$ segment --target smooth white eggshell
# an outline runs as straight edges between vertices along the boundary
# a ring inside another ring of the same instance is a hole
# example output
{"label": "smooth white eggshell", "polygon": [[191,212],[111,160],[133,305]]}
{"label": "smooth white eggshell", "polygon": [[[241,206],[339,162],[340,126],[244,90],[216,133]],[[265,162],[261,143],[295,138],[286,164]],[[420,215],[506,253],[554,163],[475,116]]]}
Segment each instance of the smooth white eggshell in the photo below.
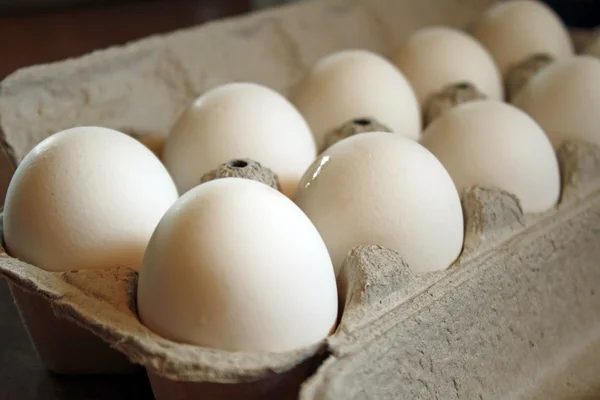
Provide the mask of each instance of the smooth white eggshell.
{"label": "smooth white eggshell", "polygon": [[4,239],[9,255],[48,271],[59,271],[112,268],[122,266],[138,269],[151,234],[163,215],[179,196],[174,183],[159,159],[148,149],[136,140],[120,132],[100,127],[77,127],[56,133],[38,144],[20,163],[9,185],[4,208]]}
{"label": "smooth white eggshell", "polygon": [[318,147],[322,147],[325,134],[352,119],[367,117],[374,118],[395,132],[417,140],[421,130],[421,118],[419,105],[410,84],[398,69],[390,62],[381,56],[364,50],[346,50],[329,55],[318,61],[305,78],[293,91],[291,99],[307,120],[316,139]]}
{"label": "smooth white eggshell", "polygon": [[207,92],[196,100],[181,116],[170,132],[163,151],[163,160],[182,194],[199,184],[203,175],[223,163],[235,158],[250,158],[273,170],[278,176],[283,193],[291,196],[304,171],[316,157],[316,149],[314,139],[306,122],[301,115],[287,99],[269,88],[254,83],[230,83],[218,87]]}
{"label": "smooth white eggshell", "polygon": [[316,343],[328,335],[336,323],[338,299],[333,267],[323,240],[306,215],[287,197],[262,183],[239,178],[225,178],[203,184],[183,195],[162,219],[151,240],[139,275],[137,308],[143,323],[157,333],[172,340],[231,351],[288,351]]}
{"label": "smooth white eggshell", "polygon": [[535,54],[547,54],[558,60],[570,57],[574,52],[573,45],[565,25],[551,8],[539,1],[523,0],[500,1],[489,8],[478,22],[475,29],[474,35],[491,52],[503,76],[509,68]]}
{"label": "smooth white eggshell", "polygon": [[398,49],[393,60],[410,82],[422,107],[431,95],[440,91],[449,85],[461,82],[469,82],[489,98],[501,100],[503,96],[503,89],[502,80],[495,62],[487,50],[475,39],[460,30],[448,27],[427,27],[419,30],[413,34]]}
{"label": "smooth white eggshell", "polygon": [[490,100],[480,100],[460,105],[436,119],[424,132],[421,143],[431,151],[443,164],[450,174],[460,192],[472,186],[496,187],[507,191],[519,197],[524,212],[540,212],[548,210],[556,205],[560,195],[560,180],[558,162],[551,144],[541,127],[530,117],[520,110],[508,104]]}
{"label": "smooth white eggshell", "polygon": [[576,56],[566,60],[555,63],[544,69],[530,80],[513,101],[515,105],[531,115],[543,127],[556,149],[566,140],[582,140],[600,145],[600,60],[590,56]]}
{"label": "smooth white eggshell", "polygon": [[459,196],[449,175],[440,162],[420,144],[408,138],[390,133],[375,132],[357,135],[339,142],[324,152],[307,171],[299,185],[295,200],[317,227],[327,245],[337,274],[349,250],[356,246],[373,244],[383,246],[399,253],[415,272],[427,272],[445,269],[457,258],[461,251],[463,242],[463,217]]}

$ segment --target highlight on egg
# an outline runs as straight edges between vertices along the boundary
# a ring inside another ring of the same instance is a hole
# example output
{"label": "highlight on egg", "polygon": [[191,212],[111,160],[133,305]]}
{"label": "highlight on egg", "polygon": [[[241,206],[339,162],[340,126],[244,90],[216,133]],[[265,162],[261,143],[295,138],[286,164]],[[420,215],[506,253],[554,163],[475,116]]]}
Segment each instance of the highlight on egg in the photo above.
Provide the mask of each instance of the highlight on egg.
{"label": "highlight on egg", "polygon": [[7,252],[14,257],[48,271],[61,271],[123,267],[138,269],[150,237],[162,216],[178,197],[177,189],[169,174],[158,158],[145,146],[126,134],[102,127],[84,126],[60,131],[42,141],[26,155],[16,170],[8,188],[4,208],[4,240]]}
{"label": "highlight on egg", "polygon": [[451,176],[459,192],[474,186],[497,188],[507,191],[517,196],[524,212],[541,212],[549,210],[557,204],[560,194],[560,178],[558,162],[553,148],[546,134],[536,121],[518,108],[499,101],[479,100],[460,105],[445,113],[438,118],[424,131],[421,143],[439,159]]}
{"label": "highlight on egg", "polygon": [[338,309],[337,287],[331,260],[321,236],[306,215],[288,198],[276,190],[260,182],[241,178],[222,178],[205,183],[187,192],[169,210],[160,222],[148,246],[139,276],[137,302],[140,319],[149,328],[158,334],[173,341],[232,351],[285,352],[315,344],[327,337],[335,327]]}
{"label": "highlight on egg", "polygon": [[343,50],[324,57],[313,66],[306,76],[293,90],[290,98],[304,116],[311,128],[319,149],[323,149],[326,135],[351,120],[360,119],[373,119],[390,128],[394,132],[416,140],[420,136],[421,126],[420,107],[412,87],[404,76],[390,61],[375,53],[364,50]]}
{"label": "highlight on egg", "polygon": [[315,142],[309,127],[302,116],[287,99],[275,91],[262,85],[241,82],[226,84],[207,91],[192,103],[182,114],[171,130],[163,150],[163,161],[176,183],[179,190],[182,194],[200,184],[203,176],[228,160],[240,158],[250,158],[273,170],[278,176],[283,193],[291,197],[305,169],[312,163],[317,153]]}
{"label": "highlight on egg", "polygon": [[463,216],[459,196],[450,176],[435,156],[417,142],[401,135],[379,132],[371,132],[353,136],[336,143],[321,155],[306,172],[296,192],[295,201],[317,227],[327,246],[337,275],[347,255],[355,247],[361,245],[379,245],[397,252],[416,273],[436,271],[448,268],[461,253],[463,242]]}
{"label": "highlight on egg", "polygon": [[531,115],[544,129],[556,149],[566,140],[583,141],[600,145],[600,59],[587,55],[582,55],[558,62],[548,67],[532,78],[513,100],[513,104]]}
{"label": "highlight on egg", "polygon": [[484,46],[465,32],[451,27],[434,26],[420,29],[415,32],[397,49],[393,58],[394,62],[410,82],[423,109],[431,97],[450,85],[467,82],[471,84],[488,98],[501,100],[503,96],[503,89],[502,80],[498,69],[492,57]]}

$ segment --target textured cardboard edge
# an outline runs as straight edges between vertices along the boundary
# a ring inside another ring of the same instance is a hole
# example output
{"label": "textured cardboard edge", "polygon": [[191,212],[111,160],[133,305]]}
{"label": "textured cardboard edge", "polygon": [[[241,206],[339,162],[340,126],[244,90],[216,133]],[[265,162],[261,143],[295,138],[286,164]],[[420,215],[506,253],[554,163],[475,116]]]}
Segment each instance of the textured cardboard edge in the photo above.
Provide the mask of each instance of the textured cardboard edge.
{"label": "textured cardboard edge", "polygon": [[40,360],[46,369],[58,374],[126,374],[138,371],[140,367],[132,364],[122,353],[110,348],[105,342],[87,330],[66,319],[57,318],[50,303],[40,295],[22,288],[12,282],[9,287],[18,309],[21,318]]}
{"label": "textured cardboard edge", "polygon": [[560,203],[563,207],[568,204],[582,200],[600,188],[600,181],[598,178],[600,171],[600,158],[598,155],[598,148],[582,142],[576,142],[570,141],[565,143],[558,149],[557,154],[561,171],[561,184],[563,188]]}
{"label": "textured cardboard edge", "polygon": [[194,399],[231,400],[252,400],[273,399],[290,400],[297,399],[298,393],[303,382],[314,373],[326,356],[325,352],[321,352],[284,373],[274,373],[252,382],[239,382],[235,384],[226,384],[215,382],[204,382],[176,381],[152,373],[148,374],[154,395],[156,400],[190,400]]}

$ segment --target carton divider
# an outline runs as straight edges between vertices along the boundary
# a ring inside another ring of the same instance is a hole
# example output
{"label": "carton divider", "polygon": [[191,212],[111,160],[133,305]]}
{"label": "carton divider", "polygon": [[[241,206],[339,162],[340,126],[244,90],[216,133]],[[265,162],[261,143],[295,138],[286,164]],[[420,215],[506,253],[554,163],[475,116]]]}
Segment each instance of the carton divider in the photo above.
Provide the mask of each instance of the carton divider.
{"label": "carton divider", "polygon": [[186,400],[191,399],[238,400],[254,400],[275,398],[283,400],[291,400],[296,399],[302,383],[315,372],[321,363],[327,356],[327,352],[323,350],[285,373],[272,373],[257,381],[249,382],[241,382],[234,384],[227,384],[212,382],[194,382],[174,380],[149,372],[148,375],[156,400]]}
{"label": "carton divider", "polygon": [[560,206],[575,201],[581,200],[600,188],[600,182],[597,177],[600,176],[600,147],[595,144],[576,141],[566,141],[561,145],[557,151],[561,172],[562,196],[561,194]]}

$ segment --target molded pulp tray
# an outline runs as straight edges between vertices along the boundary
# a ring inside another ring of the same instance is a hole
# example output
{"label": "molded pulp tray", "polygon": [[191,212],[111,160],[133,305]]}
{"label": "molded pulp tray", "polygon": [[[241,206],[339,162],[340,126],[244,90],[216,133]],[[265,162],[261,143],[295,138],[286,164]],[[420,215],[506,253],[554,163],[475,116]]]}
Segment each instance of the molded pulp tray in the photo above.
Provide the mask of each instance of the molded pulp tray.
{"label": "molded pulp tray", "polygon": [[[563,184],[562,202],[555,210],[539,215],[524,215],[515,196],[495,189],[473,188],[462,195],[466,221],[465,251],[448,271],[415,276],[397,254],[376,246],[357,247],[348,257],[340,275],[340,288],[346,304],[337,332],[322,343],[287,354],[256,354],[234,353],[179,344],[157,337],[136,319],[134,296],[137,274],[128,269],[51,273],[0,254],[0,272],[8,281],[34,345],[47,369],[63,373],[125,373],[138,368],[146,368],[157,400],[208,398],[397,399],[499,399],[514,398],[565,399],[600,398],[600,183],[600,148],[586,143],[567,143],[559,151]],[[129,45],[54,64],[20,70],[5,80],[0,90],[0,128],[6,152],[16,165],[32,147],[53,132],[77,125],[103,125],[141,136],[150,132],[164,137],[182,109],[204,90],[229,81],[255,81],[286,93],[319,57],[345,48],[364,48],[386,54],[408,34],[423,25],[439,24],[466,27],[492,2],[485,0],[314,0],[147,39]]]}

